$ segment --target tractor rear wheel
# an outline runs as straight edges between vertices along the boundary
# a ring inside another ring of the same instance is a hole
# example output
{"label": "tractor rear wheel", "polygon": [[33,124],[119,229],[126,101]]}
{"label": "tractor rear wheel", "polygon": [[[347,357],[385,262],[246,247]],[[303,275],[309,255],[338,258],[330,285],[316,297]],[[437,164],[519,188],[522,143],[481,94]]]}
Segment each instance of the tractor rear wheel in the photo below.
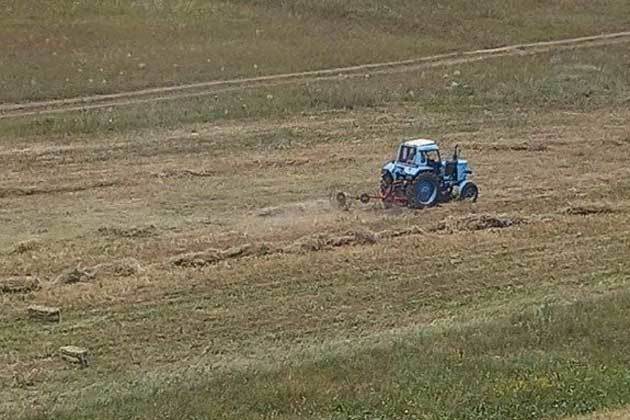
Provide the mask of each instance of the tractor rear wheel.
{"label": "tractor rear wheel", "polygon": [[467,182],[464,186],[460,192],[459,196],[461,200],[469,201],[474,202],[477,200],[478,194],[478,188],[475,184],[471,182]]}
{"label": "tractor rear wheel", "polygon": [[439,180],[434,174],[426,172],[419,175],[411,184],[407,186],[406,191],[409,207],[414,208],[420,208],[431,207],[437,204],[440,196],[439,191]]}

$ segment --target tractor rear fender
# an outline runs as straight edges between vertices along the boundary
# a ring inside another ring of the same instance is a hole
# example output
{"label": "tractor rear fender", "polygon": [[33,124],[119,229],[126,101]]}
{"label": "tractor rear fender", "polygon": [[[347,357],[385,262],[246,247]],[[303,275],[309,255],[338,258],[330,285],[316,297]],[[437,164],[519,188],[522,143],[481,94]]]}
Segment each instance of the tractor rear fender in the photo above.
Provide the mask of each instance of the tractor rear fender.
{"label": "tractor rear fender", "polygon": [[404,175],[413,179],[417,178],[419,176],[424,173],[428,172],[433,173],[433,168],[432,168],[428,166],[418,166],[416,167],[409,167],[404,169]]}
{"label": "tractor rear fender", "polygon": [[394,179],[414,179],[422,173],[428,172],[432,172],[433,168],[429,166],[420,166],[403,164],[396,162],[390,162],[383,166],[382,170],[382,174],[388,172],[392,175]]}
{"label": "tractor rear fender", "polygon": [[466,160],[461,160],[461,159],[457,161],[457,178],[458,183],[461,183],[466,181],[468,177],[472,172]]}
{"label": "tractor rear fender", "polygon": [[431,167],[421,167],[413,176],[414,179],[421,175],[425,173],[429,173],[433,174],[434,173]]}

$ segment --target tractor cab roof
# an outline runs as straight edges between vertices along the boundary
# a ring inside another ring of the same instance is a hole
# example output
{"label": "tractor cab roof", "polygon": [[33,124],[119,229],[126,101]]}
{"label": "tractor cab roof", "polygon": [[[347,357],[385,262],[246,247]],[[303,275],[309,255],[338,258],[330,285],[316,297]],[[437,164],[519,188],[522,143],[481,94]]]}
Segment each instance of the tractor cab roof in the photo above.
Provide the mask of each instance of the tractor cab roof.
{"label": "tractor cab roof", "polygon": [[416,139],[412,140],[404,141],[403,145],[411,147],[415,147],[417,149],[424,151],[429,151],[438,150],[438,147],[435,141],[427,139]]}

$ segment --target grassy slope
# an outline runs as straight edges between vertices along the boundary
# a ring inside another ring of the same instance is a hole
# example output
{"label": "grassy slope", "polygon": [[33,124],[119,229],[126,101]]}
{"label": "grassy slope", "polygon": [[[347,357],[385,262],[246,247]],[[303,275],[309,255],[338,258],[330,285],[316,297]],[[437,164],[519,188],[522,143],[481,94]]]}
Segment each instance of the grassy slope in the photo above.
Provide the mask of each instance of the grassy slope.
{"label": "grassy slope", "polygon": [[544,54],[532,58],[508,57],[479,63],[400,74],[376,75],[368,79],[334,80],[303,84],[221,93],[213,96],[123,107],[114,109],[3,121],[2,128],[8,138],[43,136],[67,137],[77,135],[110,134],[140,129],[158,129],[179,127],[183,124],[205,124],[224,119],[260,118],[336,109],[350,109],[358,107],[376,108],[401,101],[417,105],[420,113],[453,113],[475,118],[487,111],[518,113],[518,108],[563,109],[578,110],[627,101],[630,76],[628,46],[622,45],[554,54]]}
{"label": "grassy slope", "polygon": [[497,46],[518,42],[544,40],[624,30],[629,27],[630,5],[624,0],[560,2],[486,0],[472,8],[466,0],[451,0],[446,4],[427,1],[398,0],[376,1],[288,1],[271,5],[266,1],[207,1],[183,0],[122,2],[118,1],[54,0],[42,5],[18,0],[3,1],[0,11],[0,59],[0,102],[6,102],[110,92],[187,82],[284,72],[407,58],[440,52]]}
{"label": "grassy slope", "polygon": [[138,386],[132,394],[110,397],[92,396],[102,402],[81,404],[76,412],[59,412],[53,416],[60,419],[117,418],[190,419],[194,418],[259,419],[267,418],[284,419],[304,418],[371,419],[458,418],[463,419],[537,419],[552,416],[583,413],[604,407],[615,407],[630,401],[629,336],[625,333],[629,327],[630,293],[624,292],[565,306],[542,306],[504,319],[427,328],[388,338],[375,345],[350,349],[344,353],[324,352],[313,360],[235,371],[215,379],[204,379],[204,371],[182,378],[173,378],[169,389]]}

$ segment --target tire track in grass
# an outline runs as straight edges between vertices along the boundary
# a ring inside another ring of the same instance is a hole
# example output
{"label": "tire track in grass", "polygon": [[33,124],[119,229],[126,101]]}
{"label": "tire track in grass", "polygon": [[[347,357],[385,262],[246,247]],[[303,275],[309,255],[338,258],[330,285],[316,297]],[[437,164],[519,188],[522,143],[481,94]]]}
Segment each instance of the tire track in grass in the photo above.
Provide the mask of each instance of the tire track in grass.
{"label": "tire track in grass", "polygon": [[302,83],[343,78],[364,77],[367,71],[372,74],[390,74],[436,67],[445,67],[509,56],[523,56],[541,54],[554,51],[599,47],[630,42],[630,31],[591,36],[512,45],[503,47],[442,54],[406,60],[366,64],[360,65],[256,77],[221,80],[146,89],[109,94],[13,104],[0,104],[0,119],[7,119],[39,115],[46,115],[168,101],[204,96],[238,90]]}

